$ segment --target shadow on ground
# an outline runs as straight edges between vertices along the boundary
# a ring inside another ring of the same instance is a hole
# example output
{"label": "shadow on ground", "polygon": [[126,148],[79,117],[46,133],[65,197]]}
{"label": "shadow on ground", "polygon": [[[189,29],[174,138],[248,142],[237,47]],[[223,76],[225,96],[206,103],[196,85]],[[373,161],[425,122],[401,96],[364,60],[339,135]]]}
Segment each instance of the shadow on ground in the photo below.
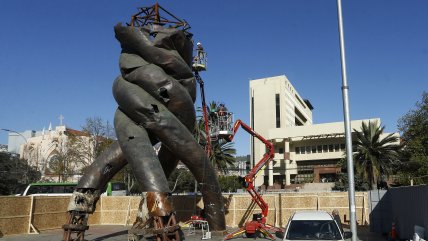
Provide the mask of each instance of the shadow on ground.
{"label": "shadow on ground", "polygon": [[122,230],[124,231],[120,231],[113,233],[109,234],[93,239],[93,241],[98,241],[107,240],[107,239],[119,236],[126,235],[128,234],[128,230]]}

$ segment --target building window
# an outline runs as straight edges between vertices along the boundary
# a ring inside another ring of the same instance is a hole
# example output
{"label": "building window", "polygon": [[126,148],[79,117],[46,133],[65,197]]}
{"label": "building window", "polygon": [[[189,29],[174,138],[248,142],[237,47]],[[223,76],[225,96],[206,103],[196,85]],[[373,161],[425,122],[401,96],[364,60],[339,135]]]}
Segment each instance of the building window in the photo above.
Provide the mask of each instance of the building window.
{"label": "building window", "polygon": [[[297,122],[301,123],[299,124],[302,125],[307,122],[307,119],[297,107],[294,108],[295,110],[294,109],[295,113],[295,117],[296,115],[295,119],[299,121]],[[300,125],[298,124],[296,123],[296,125]]]}
{"label": "building window", "polygon": [[280,128],[281,127],[280,118],[280,98],[279,94],[275,94],[275,98],[276,114],[276,128]]}
{"label": "building window", "polygon": [[316,146],[312,146],[312,153],[316,153],[317,151]]}
{"label": "building window", "polygon": [[279,148],[278,150],[279,154],[283,154],[284,153],[284,149],[283,148]]}
{"label": "building window", "polygon": [[306,153],[309,154],[311,153],[311,147],[310,146],[306,146]]}
{"label": "building window", "polygon": [[334,147],[333,144],[330,144],[329,147],[329,152],[333,152],[334,151]]}
{"label": "building window", "polygon": [[328,145],[323,145],[323,152],[326,153],[328,152]]}
{"label": "building window", "polygon": [[335,144],[335,152],[339,152],[340,150],[340,145],[339,144]]}
{"label": "building window", "polygon": [[317,153],[322,153],[322,147],[323,146],[319,145],[317,147]]}
{"label": "building window", "polygon": [[295,149],[295,153],[298,154],[300,154],[300,147],[296,147]]}
{"label": "building window", "polygon": [[341,151],[345,151],[346,149],[345,144],[340,144]]}
{"label": "building window", "polygon": [[300,153],[303,154],[305,154],[305,147],[301,147]]}

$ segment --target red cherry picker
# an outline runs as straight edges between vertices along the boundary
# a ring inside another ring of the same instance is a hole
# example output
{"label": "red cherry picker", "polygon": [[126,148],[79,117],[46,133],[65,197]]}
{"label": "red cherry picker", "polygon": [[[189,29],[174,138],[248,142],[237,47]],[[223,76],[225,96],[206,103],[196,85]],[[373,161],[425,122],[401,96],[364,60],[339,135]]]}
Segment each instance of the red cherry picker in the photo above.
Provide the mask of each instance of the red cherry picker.
{"label": "red cherry picker", "polygon": [[283,233],[283,229],[272,226],[266,223],[266,218],[268,214],[268,205],[264,200],[261,194],[256,191],[254,184],[256,176],[261,169],[267,165],[274,157],[274,148],[273,144],[254,131],[251,127],[239,120],[234,123],[233,128],[229,128],[233,122],[233,114],[227,111],[221,115],[215,116],[215,121],[209,118],[208,117],[207,108],[205,100],[204,83],[198,72],[206,70],[206,54],[203,50],[202,46],[198,43],[197,53],[193,67],[196,79],[200,87],[204,124],[207,140],[205,148],[207,155],[210,155],[212,151],[212,145],[211,140],[225,139],[226,141],[231,142],[240,126],[251,135],[257,138],[265,144],[267,151],[262,158],[250,171],[245,177],[245,188],[251,196],[253,201],[259,206],[262,212],[258,214],[253,214],[253,220],[249,221],[241,228],[227,235],[223,240],[227,240],[236,237],[241,234],[245,233],[247,237],[253,236],[259,233],[272,240],[276,240],[272,233],[280,232]]}
{"label": "red cherry picker", "polygon": [[245,187],[248,192],[251,196],[253,201],[259,206],[262,212],[257,214],[253,214],[253,220],[246,222],[244,226],[237,230],[227,235],[223,240],[227,240],[238,236],[245,233],[246,237],[251,237],[260,233],[266,237],[272,240],[276,240],[276,238],[271,234],[279,232],[284,233],[283,229],[275,227],[271,225],[266,223],[266,219],[268,214],[268,204],[264,200],[261,194],[257,192],[255,188],[254,183],[256,176],[261,169],[267,165],[274,157],[274,148],[273,144],[264,138],[256,132],[249,126],[244,123],[240,120],[237,120],[234,125],[232,129],[232,134],[227,137],[227,141],[232,141],[239,127],[241,127],[251,135],[255,137],[264,143],[266,147],[266,152],[263,156],[261,160],[255,165],[245,177]]}

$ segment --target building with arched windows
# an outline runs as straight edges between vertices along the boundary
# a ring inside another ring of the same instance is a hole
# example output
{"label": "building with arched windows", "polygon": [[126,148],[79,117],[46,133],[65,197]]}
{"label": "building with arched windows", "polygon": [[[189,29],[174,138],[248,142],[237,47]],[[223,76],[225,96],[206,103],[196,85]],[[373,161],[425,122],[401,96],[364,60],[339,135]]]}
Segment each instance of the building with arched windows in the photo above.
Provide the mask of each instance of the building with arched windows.
{"label": "building with arched windows", "polygon": [[[32,131],[36,134],[31,137],[27,138],[26,143],[24,143],[20,149],[20,157],[26,160],[30,166],[36,167],[37,170],[40,171],[42,180],[53,181],[77,181],[81,175],[81,169],[93,162],[95,156],[93,152],[93,145],[91,145],[92,138],[87,133],[67,128],[63,124],[53,129],[51,127],[46,131]],[[73,148],[73,152],[69,151]]]}

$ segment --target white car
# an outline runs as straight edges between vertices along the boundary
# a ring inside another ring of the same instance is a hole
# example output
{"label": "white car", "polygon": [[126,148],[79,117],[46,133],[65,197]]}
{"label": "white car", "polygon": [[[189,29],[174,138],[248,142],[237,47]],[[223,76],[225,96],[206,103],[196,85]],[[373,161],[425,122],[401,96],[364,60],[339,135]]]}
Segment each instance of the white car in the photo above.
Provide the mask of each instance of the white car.
{"label": "white car", "polygon": [[343,240],[348,239],[352,237],[352,232],[343,232],[340,224],[336,222],[334,216],[324,211],[299,211],[294,213],[287,224],[285,233],[283,241],[294,240]]}

